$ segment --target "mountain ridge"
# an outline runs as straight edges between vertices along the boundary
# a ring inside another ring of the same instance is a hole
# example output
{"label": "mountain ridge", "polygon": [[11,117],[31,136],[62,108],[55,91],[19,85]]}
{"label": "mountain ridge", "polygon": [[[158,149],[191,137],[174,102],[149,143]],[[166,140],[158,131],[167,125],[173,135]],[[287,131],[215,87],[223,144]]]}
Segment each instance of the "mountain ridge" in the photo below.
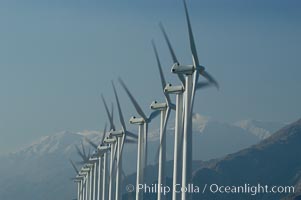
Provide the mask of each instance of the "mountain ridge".
{"label": "mountain ridge", "polygon": [[[287,186],[294,185],[298,194],[301,190],[300,186],[301,178],[301,162],[300,158],[301,150],[301,118],[295,122],[282,128],[271,136],[259,143],[235,153],[226,156],[218,161],[211,167],[204,169],[200,169],[195,172],[194,183],[199,185],[216,183],[222,185],[241,185],[246,182],[255,185],[259,183],[271,185]],[[256,195],[257,200],[259,198],[264,200],[284,198],[290,194],[275,194],[271,195],[265,194]],[[222,196],[226,200],[241,199],[248,198],[248,195],[233,195]],[[208,193],[204,195],[195,195],[195,198],[216,198],[221,197],[221,195]]]}

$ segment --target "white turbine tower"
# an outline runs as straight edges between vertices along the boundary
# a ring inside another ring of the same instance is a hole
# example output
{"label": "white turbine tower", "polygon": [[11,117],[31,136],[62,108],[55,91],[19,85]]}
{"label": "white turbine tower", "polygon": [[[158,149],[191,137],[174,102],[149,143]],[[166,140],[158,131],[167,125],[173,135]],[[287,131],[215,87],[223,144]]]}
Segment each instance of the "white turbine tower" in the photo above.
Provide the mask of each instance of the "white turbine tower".
{"label": "white turbine tower", "polygon": [[117,137],[118,139],[117,145],[118,143],[117,152],[117,161],[116,180],[116,187],[115,200],[119,200],[120,198],[120,188],[122,188],[121,182],[122,183],[121,179],[122,165],[122,160],[123,156],[122,155],[124,144],[125,143],[136,143],[136,141],[128,139],[128,137],[130,137],[136,140],[137,140],[138,136],[136,134],[132,133],[126,129],[126,127],[124,119],[116,89],[114,83],[112,82],[113,89],[115,97],[118,110],[120,123],[122,127],[122,129],[111,133],[112,135]]}
{"label": "white turbine tower", "polygon": [[130,120],[131,125],[132,124],[137,124],[139,125],[138,136],[138,142],[137,163],[137,167],[136,188],[136,200],[140,200],[143,199],[143,192],[139,192],[138,187],[139,185],[144,183],[144,178],[145,168],[147,165],[147,143],[148,129],[148,125],[154,118],[160,114],[160,111],[154,111],[147,117],[127,87],[123,81],[119,78],[119,81],[122,86],[129,97],[137,112],[140,116],[141,118],[132,117]]}
{"label": "white turbine tower", "polygon": [[[159,110],[161,114],[160,125],[160,138],[159,151],[158,160],[159,158],[158,167],[158,187],[161,187],[161,185],[165,186],[166,184],[165,168],[166,160],[166,131],[168,119],[170,114],[171,108],[175,108],[175,105],[171,103],[170,99],[169,94],[165,93],[164,90],[166,83],[165,79],[161,65],[156,47],[154,41],[152,41],[152,43],[159,71],[161,82],[162,90],[164,94],[165,98],[165,102],[163,103],[153,102],[151,105],[151,109],[155,110]],[[162,194],[164,193],[158,192],[157,195],[157,200],[165,199],[165,195]]]}
{"label": "white turbine tower", "polygon": [[182,85],[176,86],[167,85],[164,89],[166,93],[175,94],[176,94],[176,105],[175,126],[174,147],[174,153],[173,174],[173,181],[172,196],[172,200],[176,200],[180,198],[180,194],[176,192],[179,189],[174,187],[181,184],[181,176],[182,156],[182,149],[183,129],[183,93],[184,89]]}

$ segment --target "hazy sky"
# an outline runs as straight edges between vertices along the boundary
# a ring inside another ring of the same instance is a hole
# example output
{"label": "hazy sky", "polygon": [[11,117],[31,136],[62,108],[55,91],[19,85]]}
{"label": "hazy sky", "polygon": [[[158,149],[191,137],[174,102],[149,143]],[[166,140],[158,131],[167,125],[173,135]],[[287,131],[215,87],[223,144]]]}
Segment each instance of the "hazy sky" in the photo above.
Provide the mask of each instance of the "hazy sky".
{"label": "hazy sky", "polygon": [[[175,85],[178,81],[170,71],[172,62],[157,23],[163,21],[177,54],[182,63],[191,64],[191,58],[182,0],[144,0],[116,1],[88,0],[0,0],[0,153],[8,152],[44,135],[49,135],[59,131],[67,130],[74,131],[103,129],[106,118],[100,97],[102,92],[110,102],[113,96],[110,80],[117,80],[118,76],[122,77],[148,114],[150,102],[156,99],[163,100],[160,86],[158,73],[150,41],[153,37],[157,44],[167,80]],[[301,118],[301,63],[300,59],[301,45],[301,1],[295,0],[187,0],[201,64],[218,80],[221,86],[220,92],[213,88],[197,92],[195,111],[219,120],[232,122],[241,119],[253,119],[289,122]],[[136,112],[118,83],[117,85],[127,119]]]}

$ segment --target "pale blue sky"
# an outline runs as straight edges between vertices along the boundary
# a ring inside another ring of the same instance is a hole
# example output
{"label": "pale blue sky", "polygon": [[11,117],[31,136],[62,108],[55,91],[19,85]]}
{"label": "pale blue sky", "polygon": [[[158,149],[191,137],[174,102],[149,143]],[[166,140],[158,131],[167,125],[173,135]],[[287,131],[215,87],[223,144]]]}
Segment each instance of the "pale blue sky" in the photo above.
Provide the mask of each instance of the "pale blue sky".
{"label": "pale blue sky", "polygon": [[[102,92],[109,102],[113,96],[110,81],[121,75],[146,111],[154,99],[163,100],[160,90],[159,77],[150,42],[153,37],[157,43],[166,77],[171,83],[177,83],[175,76],[170,73],[171,60],[157,22],[162,21],[167,29],[179,59],[187,64],[191,63],[185,19],[181,0],[149,1],[132,0],[128,1],[76,0],[1,0],[0,5],[0,122],[0,153],[11,151],[41,136],[64,130],[77,131],[87,129],[91,130],[102,129],[106,118],[100,98]],[[188,5],[201,63],[220,82],[221,88],[219,92],[212,88],[197,93],[195,111],[222,121],[233,121],[244,119],[275,120],[289,122],[301,117],[301,78],[301,63],[300,59],[301,45],[301,26],[300,1],[296,0],[203,0],[189,0]],[[136,113],[118,84],[117,86],[124,106],[124,111],[127,118]]]}

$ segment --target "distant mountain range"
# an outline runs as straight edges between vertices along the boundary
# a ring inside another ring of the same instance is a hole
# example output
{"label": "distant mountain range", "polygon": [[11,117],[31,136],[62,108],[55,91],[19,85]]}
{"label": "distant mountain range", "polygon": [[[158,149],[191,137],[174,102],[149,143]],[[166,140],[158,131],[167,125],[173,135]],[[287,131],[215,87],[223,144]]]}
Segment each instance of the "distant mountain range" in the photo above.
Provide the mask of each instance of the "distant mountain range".
{"label": "distant mountain range", "polygon": [[[71,199],[74,197],[76,190],[74,183],[69,179],[75,175],[73,170],[68,161],[69,158],[79,162],[80,159],[75,150],[74,145],[78,145],[87,137],[96,142],[100,142],[101,134],[96,131],[85,131],[76,133],[65,131],[41,138],[21,150],[0,157],[0,199],[7,200],[27,199],[30,200],[50,200]],[[232,124],[219,122],[215,120],[195,114],[193,118],[194,132],[193,130],[194,144],[194,160],[208,160],[219,158],[256,144],[273,133],[275,129],[278,129],[286,124],[282,123],[270,122],[261,122],[253,120],[248,120],[237,122]],[[124,162],[125,172],[128,174],[134,173],[136,166],[136,149],[136,144],[130,144],[125,147],[124,152],[128,157]],[[150,131],[149,160],[149,164],[154,164],[156,152],[159,143],[157,130]],[[173,150],[173,130],[170,128],[167,135],[167,158],[171,161]],[[199,161],[195,163],[197,168],[203,162]],[[86,148],[88,148],[88,144],[84,142]]]}
{"label": "distant mountain range", "polygon": [[214,194],[207,192],[204,194],[195,194],[193,199],[223,199],[227,200],[244,199],[257,199],[266,200],[283,198],[284,199],[300,199],[301,197],[297,193],[301,191],[301,124],[301,119],[290,125],[286,126],[258,144],[233,154],[231,154],[218,161],[214,161],[215,164],[208,167],[197,170],[194,176],[194,184],[202,186],[205,184],[215,184],[227,186],[250,184],[251,185],[259,185],[257,184],[272,186],[295,186],[296,194],[272,193],[266,194],[262,193],[252,196],[249,194]]}

